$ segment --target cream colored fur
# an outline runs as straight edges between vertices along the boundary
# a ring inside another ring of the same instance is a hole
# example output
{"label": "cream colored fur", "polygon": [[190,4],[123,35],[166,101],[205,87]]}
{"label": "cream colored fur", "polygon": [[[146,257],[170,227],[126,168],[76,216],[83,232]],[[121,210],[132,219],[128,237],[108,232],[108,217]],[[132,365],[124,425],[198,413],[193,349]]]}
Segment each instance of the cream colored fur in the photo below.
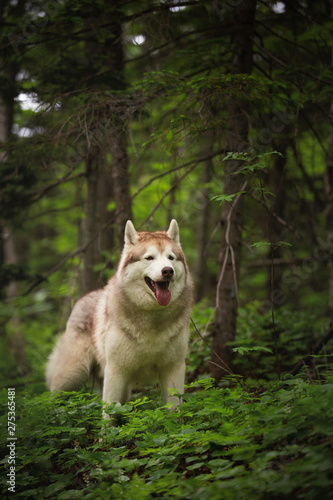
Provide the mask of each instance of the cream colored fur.
{"label": "cream colored fur", "polygon": [[[178,396],[170,394],[169,389],[173,389],[182,394],[184,390],[185,362],[188,342],[188,325],[192,302],[192,282],[179,241],[179,232],[177,222],[173,219],[167,232],[147,233],[137,233],[132,223],[128,220],[125,230],[125,245],[116,274],[110,280],[104,289],[93,292],[81,298],[75,306],[69,319],[65,333],[58,341],[48,361],[46,372],[46,380],[50,390],[77,390],[93,376],[96,382],[103,382],[103,400],[107,402],[119,402],[123,404],[129,399],[132,389],[153,383],[157,377],[160,381],[164,402],[171,402],[174,409],[181,401]],[[160,305],[145,280],[146,275],[155,282],[166,281],[161,272],[166,267],[173,276],[168,277],[171,298],[168,305]]]}

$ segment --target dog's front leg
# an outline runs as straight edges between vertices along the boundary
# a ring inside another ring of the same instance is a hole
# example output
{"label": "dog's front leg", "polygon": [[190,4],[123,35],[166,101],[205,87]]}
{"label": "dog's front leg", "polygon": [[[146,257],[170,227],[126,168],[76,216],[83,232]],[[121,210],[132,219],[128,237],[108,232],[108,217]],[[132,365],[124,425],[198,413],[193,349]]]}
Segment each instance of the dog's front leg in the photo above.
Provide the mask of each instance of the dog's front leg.
{"label": "dog's front leg", "polygon": [[[122,404],[126,403],[130,397],[130,388],[127,380],[120,368],[112,361],[108,360],[105,369],[104,373],[103,394],[103,398],[104,402],[109,403],[114,402],[118,402]],[[107,414],[104,411],[104,418],[108,418]]]}
{"label": "dog's front leg", "polygon": [[171,368],[165,369],[160,372],[160,380],[164,402],[167,403],[171,402],[173,403],[171,408],[172,410],[182,403],[182,399],[178,396],[170,394],[169,389],[176,390],[179,394],[183,394],[184,390],[185,368],[185,362],[182,363]]}

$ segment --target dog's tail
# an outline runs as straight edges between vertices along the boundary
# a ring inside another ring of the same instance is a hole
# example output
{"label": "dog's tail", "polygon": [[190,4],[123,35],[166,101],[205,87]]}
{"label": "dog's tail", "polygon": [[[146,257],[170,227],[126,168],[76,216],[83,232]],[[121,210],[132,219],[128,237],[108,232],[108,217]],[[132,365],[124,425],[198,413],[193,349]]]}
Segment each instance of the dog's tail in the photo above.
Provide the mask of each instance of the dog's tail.
{"label": "dog's tail", "polygon": [[95,359],[94,353],[94,349],[90,335],[81,334],[72,330],[68,330],[58,340],[53,351],[50,356],[46,368],[46,382],[48,387],[51,391],[56,390],[68,391],[79,390],[89,379]]}

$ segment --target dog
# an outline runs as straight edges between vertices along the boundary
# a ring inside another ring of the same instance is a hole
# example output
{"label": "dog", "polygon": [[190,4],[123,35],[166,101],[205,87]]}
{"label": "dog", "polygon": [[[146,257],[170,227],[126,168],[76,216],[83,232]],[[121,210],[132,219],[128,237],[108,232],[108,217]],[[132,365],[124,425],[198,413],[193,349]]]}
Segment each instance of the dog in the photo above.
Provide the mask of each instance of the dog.
{"label": "dog", "polygon": [[46,369],[46,381],[49,389],[67,391],[78,390],[93,377],[101,386],[103,400],[108,403],[113,402],[126,403],[130,398],[132,390],[152,383],[159,378],[164,402],[174,409],[182,402],[179,395],[184,393],[185,361],[188,346],[189,322],[193,299],[193,284],[179,238],[178,223],[173,218],[167,231],[137,232],[132,222],[127,220],[124,235],[124,246],[116,273],[103,289],[93,291],[79,299],[68,320],[65,333],[61,336],[49,358]]}

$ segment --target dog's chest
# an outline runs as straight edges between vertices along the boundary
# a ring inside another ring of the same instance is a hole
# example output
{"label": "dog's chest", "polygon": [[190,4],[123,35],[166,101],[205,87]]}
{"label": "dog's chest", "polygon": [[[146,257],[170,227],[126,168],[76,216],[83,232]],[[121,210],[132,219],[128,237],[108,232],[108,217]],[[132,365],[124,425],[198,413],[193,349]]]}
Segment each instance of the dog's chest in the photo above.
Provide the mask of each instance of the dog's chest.
{"label": "dog's chest", "polygon": [[121,336],[122,343],[128,354],[132,352],[135,357],[146,360],[151,363],[155,363],[161,360],[162,357],[165,356],[168,351],[174,343],[178,343],[178,338],[181,333],[178,328],[172,327],[168,327],[170,328],[142,329],[131,330],[123,327],[120,332],[116,332]]}
{"label": "dog's chest", "polygon": [[143,322],[135,325],[131,322],[124,321],[121,326],[113,326],[105,332],[105,358],[111,360],[117,364],[133,368],[134,370],[148,368],[154,371],[154,367],[168,364],[178,358],[179,354],[184,355],[184,348],[187,344],[186,334],[183,328],[177,323],[172,324],[163,329],[157,325],[155,329]]}

